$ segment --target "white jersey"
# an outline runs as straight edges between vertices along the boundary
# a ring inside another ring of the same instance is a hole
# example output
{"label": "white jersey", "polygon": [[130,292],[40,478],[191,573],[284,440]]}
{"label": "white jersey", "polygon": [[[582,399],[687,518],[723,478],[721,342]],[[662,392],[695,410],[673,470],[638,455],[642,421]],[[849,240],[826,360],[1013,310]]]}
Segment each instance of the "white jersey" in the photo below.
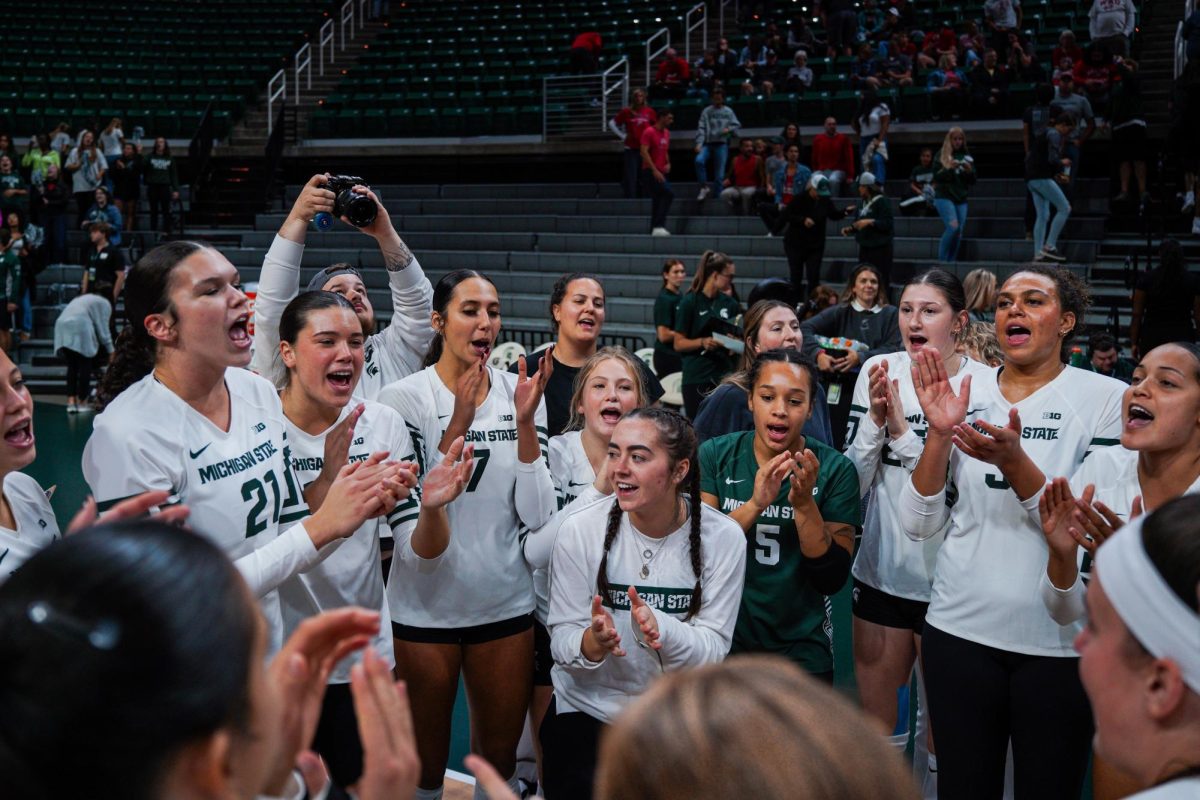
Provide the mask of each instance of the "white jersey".
{"label": "white jersey", "polygon": [[[1110,509],[1124,522],[1129,522],[1134,498],[1144,497],[1138,474],[1138,452],[1117,445],[1099,451],[1085,460],[1070,479],[1072,494],[1078,499],[1089,484],[1095,487],[1094,502],[1101,502]],[[1047,576],[1043,579],[1042,592],[1052,616],[1062,624],[1084,619],[1086,615],[1083,596],[1092,565],[1092,556],[1080,547],[1077,554],[1079,570],[1078,577],[1073,586],[1065,590],[1054,589]],[[1196,479],[1183,495],[1200,494],[1200,479]]]}
{"label": "white jersey", "polygon": [[[414,552],[410,536],[396,535],[387,593],[392,619],[402,625],[427,628],[452,629],[501,621],[531,613],[535,606],[530,572],[524,560],[520,540],[523,525],[531,529],[544,525],[554,509],[553,488],[546,462],[546,411],[541,403],[534,417],[543,456],[530,465],[519,462],[513,393],[518,376],[488,367],[490,389],[464,438],[475,447],[473,471],[464,492],[447,506],[451,535],[446,551],[434,559],[423,559]],[[383,389],[378,401],[398,411],[410,430],[422,475],[443,460],[438,447],[454,407],[454,395],[431,366]]]}
{"label": "white jersey", "polygon": [[[922,453],[927,427],[912,381],[911,370],[912,359],[905,350],[869,358],[864,364],[855,385],[849,418],[846,454],[856,467],[862,497],[870,494],[864,520],[863,533],[852,570],[854,578],[889,595],[924,602],[929,602],[936,558],[945,533],[944,528],[923,541],[914,541],[904,534],[896,515],[903,488]],[[870,415],[870,369],[884,360],[888,363],[888,377],[899,382],[899,396],[909,430],[897,439],[891,440],[885,427],[876,426]],[[949,380],[956,393],[966,375],[992,371],[988,366],[964,357],[959,371]]]}
{"label": "white jersey", "polygon": [[581,497],[584,503],[603,497],[594,487],[595,473],[583,447],[580,431],[569,431],[549,439],[549,468],[555,491],[556,505],[554,514],[544,526],[527,534],[523,545],[525,557],[532,571],[536,602],[535,615],[539,622],[546,624],[549,605],[549,564],[558,530],[568,513],[568,507]]}
{"label": "white jersey", "polygon": [[312,566],[319,556],[303,526],[296,524],[309,513],[288,459],[288,442],[280,399],[270,383],[241,368],[228,368],[224,378],[230,397],[230,422],[228,432],[220,429],[149,374],[125,390],[95,420],[93,432],[85,447],[82,465],[84,476],[102,509],[133,495],[152,490],[168,490],[170,504],[185,503],[190,509],[188,525],[220,546],[235,563],[260,601],[271,632],[271,653],[282,645],[282,622],[277,587],[292,574]]}
{"label": "white jersey", "polygon": [[[394,665],[394,652],[389,613],[380,563],[380,537],[386,531],[390,537],[393,525],[403,535],[411,535],[420,511],[418,492],[414,492],[408,499],[398,505],[386,519],[369,519],[349,537],[323,549],[321,563],[283,582],[279,589],[285,629],[289,635],[303,621],[322,612],[349,606],[357,606],[380,611],[383,622],[374,642],[375,649],[390,665]],[[374,452],[387,451],[393,461],[416,461],[415,453],[405,423],[396,412],[375,402],[366,401],[364,412],[357,422],[348,454],[348,463],[363,462]],[[287,421],[292,469],[303,488],[319,478],[323,465],[325,439],[334,426],[318,435],[310,435]],[[361,660],[361,651],[339,663],[330,677],[330,683],[349,683],[350,668]],[[351,402],[340,412],[339,424],[357,404]]]}
{"label": "white jersey", "polygon": [[[384,387],[419,370],[433,336],[431,324],[432,288],[415,257],[405,269],[387,272],[394,311],[391,322],[383,331],[367,337],[364,346],[364,368],[353,395],[357,398],[375,400]],[[263,262],[254,305],[254,354],[250,368],[282,389],[288,375],[279,351],[279,321],[286,306],[300,292],[300,269],[305,245],[276,236]]]}
{"label": "white jersey", "polygon": [[1200,800],[1200,776],[1191,776],[1171,781],[1136,794],[1129,797],[1129,800]]}
{"label": "white jersey", "polygon": [[[1075,657],[1072,641],[1080,628],[1079,624],[1059,625],[1050,615],[1039,593],[1049,553],[1038,515],[1036,494],[1022,503],[995,467],[954,450],[950,460],[950,484],[947,490],[926,499],[917,494],[909,479],[899,506],[902,527],[912,537],[919,538],[950,521],[937,561],[927,623],[949,634],[1001,650],[1041,656]],[[1078,368],[1066,367],[1055,379],[1014,406],[1000,394],[995,370],[974,375],[970,408],[979,412],[973,416],[997,426],[1007,426],[1010,408],[1018,408],[1022,425],[1022,448],[1047,477],[1071,474],[1093,450],[1118,444],[1121,427],[1121,402],[1126,383]]]}
{"label": "white jersey", "polygon": [[[635,530],[625,514],[609,553],[606,569],[611,592],[603,600],[621,637],[625,657],[609,655],[599,663],[588,661],[580,651],[584,632],[590,627],[592,598],[598,593],[597,581],[609,511],[615,499],[602,498],[586,504],[575,504],[561,527],[552,555],[549,623],[553,659],[552,678],[558,714],[579,710],[608,723],[630,702],[643,693],[661,672],[721,661],[729,654],[745,576],[745,534],[731,518],[704,504],[701,519],[701,612],[685,622],[695,581],[689,549],[690,518],[664,539],[654,540]],[[655,613],[660,631],[661,650],[656,652],[637,646],[632,629],[627,590],[632,584]],[[641,577],[645,549],[655,550],[647,577]]]}
{"label": "white jersey", "polygon": [[3,494],[16,522],[16,530],[0,527],[0,583],[2,583],[26,561],[39,551],[61,536],[55,516],[45,492],[35,479],[23,473],[13,472],[4,477]]}

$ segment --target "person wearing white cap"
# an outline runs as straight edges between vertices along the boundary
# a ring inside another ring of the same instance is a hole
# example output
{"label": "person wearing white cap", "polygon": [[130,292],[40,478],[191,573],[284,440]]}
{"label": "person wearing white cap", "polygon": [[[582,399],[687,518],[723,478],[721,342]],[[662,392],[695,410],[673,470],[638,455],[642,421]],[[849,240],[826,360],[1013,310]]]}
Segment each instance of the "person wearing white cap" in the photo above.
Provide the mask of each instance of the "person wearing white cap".
{"label": "person wearing white cap", "polygon": [[804,192],[797,193],[792,201],[782,208],[776,230],[786,227],[783,237],[784,249],[788,261],[789,275],[796,301],[803,301],[820,281],[820,273],[825,249],[827,220],[840,220],[856,209],[853,205],[839,210],[831,201],[831,187],[829,179],[825,175],[818,174],[811,177]]}
{"label": "person wearing white cap", "polygon": [[1200,553],[1200,538],[1196,534],[1196,520],[1200,513],[1200,496],[1190,495],[1169,502],[1155,512],[1121,529],[1098,550],[1095,576],[1087,591],[1088,624],[1075,640],[1081,679],[1093,708],[1096,730],[1094,744],[1097,754],[1134,776],[1146,789],[1133,796],[1141,800],[1178,800],[1200,798]]}
{"label": "person wearing white cap", "polygon": [[883,194],[883,187],[873,172],[862,172],[857,181],[858,193],[863,202],[857,210],[855,221],[841,230],[843,236],[854,236],[859,246],[858,262],[871,264],[878,268],[883,279],[882,284],[885,289],[891,286],[893,280],[904,284],[912,275],[892,275],[893,260],[894,216],[890,199]]}

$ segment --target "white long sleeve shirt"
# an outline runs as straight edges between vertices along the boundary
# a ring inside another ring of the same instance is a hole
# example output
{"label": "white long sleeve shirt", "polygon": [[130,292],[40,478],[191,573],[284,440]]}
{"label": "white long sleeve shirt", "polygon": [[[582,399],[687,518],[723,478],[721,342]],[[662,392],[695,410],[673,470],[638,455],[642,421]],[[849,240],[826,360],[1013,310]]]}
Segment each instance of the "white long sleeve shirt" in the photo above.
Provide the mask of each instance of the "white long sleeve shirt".
{"label": "white long sleeve shirt", "polygon": [[[590,627],[592,598],[597,594],[596,576],[602,556],[608,514],[614,499],[603,498],[584,505],[575,503],[559,531],[551,562],[549,623],[554,664],[552,675],[558,713],[581,711],[603,721],[611,721],[622,708],[645,691],[662,672],[724,660],[730,648],[745,576],[745,536],[738,524],[717,510],[704,505],[701,520],[701,582],[703,601],[699,614],[684,622],[696,578],[692,569],[689,547],[690,518],[664,539],[654,540],[636,531],[624,514],[606,566],[611,593],[603,602],[612,616],[626,656],[609,655],[601,662],[590,662],[580,651],[584,633]],[[632,584],[655,613],[663,646],[658,653],[638,646],[633,635],[627,590]],[[640,576],[647,548],[653,552],[648,577]]]}
{"label": "white long sleeve shirt", "polygon": [[[464,492],[447,506],[451,534],[447,549],[435,559],[423,559],[413,549],[410,536],[394,530],[395,545],[387,591],[392,619],[399,624],[428,628],[456,628],[492,623],[531,613],[535,605],[531,576],[519,543],[523,527],[536,530],[548,521],[555,507],[554,490],[546,461],[546,410],[541,403],[534,417],[543,456],[529,465],[519,461],[513,395],[517,376],[488,367],[490,390],[477,411],[465,439],[475,446],[473,471]],[[445,457],[437,448],[454,409],[454,395],[431,366],[383,389],[378,401],[398,411],[409,428],[422,476]]]}
{"label": "white long sleeve shirt", "polygon": [[[892,596],[929,602],[936,558],[948,524],[923,540],[916,541],[906,536],[900,524],[897,512],[903,490],[923,451],[927,425],[914,389],[911,373],[912,361],[906,350],[870,358],[865,362],[856,382],[849,417],[846,454],[854,464],[858,474],[861,496],[870,495],[864,520],[863,533],[852,570],[854,578]],[[900,400],[909,429],[898,438],[891,438],[887,429],[876,425],[870,415],[870,369],[887,360],[889,378],[898,381]],[[957,394],[965,375],[992,371],[988,366],[964,357],[960,369],[949,382]]]}
{"label": "white long sleeve shirt", "polygon": [[[1007,651],[1042,656],[1075,657],[1072,644],[1080,624],[1060,625],[1051,616],[1040,594],[1049,552],[1036,510],[1039,493],[1021,502],[995,467],[954,450],[950,459],[950,483],[930,498],[919,495],[909,478],[899,504],[900,523],[907,535],[920,539],[950,523],[937,559],[927,623],[953,636]],[[974,376],[969,407],[980,410],[976,417],[997,426],[1007,425],[1010,408],[1018,408],[1022,425],[1022,448],[1047,477],[1072,473],[1092,451],[1118,443],[1121,426],[1121,401],[1126,385],[1115,379],[1067,366],[1055,379],[1014,406],[1000,393],[995,370]]]}
{"label": "white long sleeve shirt", "polygon": [[[385,386],[420,370],[433,335],[431,324],[432,288],[415,257],[405,269],[388,272],[393,311],[391,323],[381,332],[369,336],[364,345],[364,367],[354,394],[356,398],[375,400]],[[277,235],[263,260],[254,307],[254,354],[250,368],[281,389],[286,382],[287,373],[279,349],[279,322],[286,305],[299,294],[304,245]]]}

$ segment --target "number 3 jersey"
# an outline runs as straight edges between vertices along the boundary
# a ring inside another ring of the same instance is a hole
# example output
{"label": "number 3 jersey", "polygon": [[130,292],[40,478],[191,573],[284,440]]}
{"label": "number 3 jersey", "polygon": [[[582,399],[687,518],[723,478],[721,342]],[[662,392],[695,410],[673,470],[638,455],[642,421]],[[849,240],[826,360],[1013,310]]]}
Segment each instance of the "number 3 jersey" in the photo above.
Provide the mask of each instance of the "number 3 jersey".
{"label": "number 3 jersey", "polygon": [[293,574],[312,565],[319,557],[304,528],[295,524],[309,513],[288,461],[288,443],[280,400],[269,382],[245,370],[231,367],[224,375],[230,402],[230,428],[224,432],[149,374],[125,390],[95,420],[93,432],[85,447],[82,465],[85,478],[100,508],[151,489],[169,492],[168,504],[186,504],[190,510],[187,525],[222,548],[237,566],[260,601],[271,632],[271,653],[282,644],[282,623],[277,586]]}
{"label": "number 3 jersey", "polygon": [[[384,535],[400,538],[411,534],[420,512],[418,491],[414,491],[384,518],[369,519],[350,536],[323,549],[320,563],[284,582],[279,589],[286,632],[290,633],[308,617],[347,606],[356,606],[379,611],[384,622],[374,640],[375,649],[389,665],[395,665],[391,627],[385,622],[390,619],[380,564],[380,537]],[[356,422],[348,453],[348,463],[365,462],[374,452],[389,452],[389,460],[415,462],[416,458],[404,421],[394,410],[366,400],[364,412]],[[306,487],[318,478],[323,468],[326,436],[359,404],[354,400],[343,408],[335,425],[317,435],[310,435],[286,420],[292,469],[301,486]],[[330,676],[330,683],[348,683],[351,667],[362,659],[360,651],[341,661]]]}
{"label": "number 3 jersey", "polygon": [[[760,515],[746,538],[746,577],[733,643],[733,652],[769,652],[787,656],[811,673],[823,673],[833,670],[831,605],[807,580],[791,505],[788,499],[791,484],[785,480],[775,500]],[[729,514],[751,499],[759,466],[754,453],[754,431],[727,434],[707,441],[700,447],[701,492],[717,496],[723,513]],[[824,521],[860,527],[861,516],[858,480],[853,464],[846,457],[821,442],[808,438],[805,443],[820,463],[813,497]]]}
{"label": "number 3 jersey", "polygon": [[[958,494],[952,509],[946,505],[946,491],[930,497],[919,496],[909,479],[899,505],[901,523],[908,534],[919,537],[950,520],[936,564],[927,623],[953,636],[1001,650],[1039,656],[1074,657],[1073,641],[1080,624],[1059,625],[1050,615],[1042,599],[1040,590],[1049,555],[1037,508],[1038,494],[1021,502],[995,466],[954,450],[950,460],[950,480]],[[1068,365],[1055,379],[1014,405],[1000,393],[996,370],[973,375],[970,408],[981,409],[975,417],[998,427],[1008,425],[1010,409],[1018,409],[1022,431],[1021,448],[1048,479],[1073,475],[1083,460],[1096,449],[1118,444],[1121,428],[1121,402],[1126,383]]]}
{"label": "number 3 jersey", "polygon": [[[410,537],[397,535],[387,591],[392,620],[403,625],[426,628],[452,629],[507,620],[533,612],[534,600],[530,571],[525,562],[520,541],[521,525],[532,529],[543,526],[555,510],[554,490],[546,463],[546,407],[540,403],[534,419],[543,458],[526,465],[518,460],[514,397],[517,376],[488,367],[489,389],[464,438],[475,447],[473,470],[463,493],[447,506],[450,534],[447,549],[434,559],[424,559],[414,552]],[[440,463],[444,455],[437,449],[454,409],[455,397],[432,366],[385,387],[377,400],[399,412],[410,431],[422,476]]]}

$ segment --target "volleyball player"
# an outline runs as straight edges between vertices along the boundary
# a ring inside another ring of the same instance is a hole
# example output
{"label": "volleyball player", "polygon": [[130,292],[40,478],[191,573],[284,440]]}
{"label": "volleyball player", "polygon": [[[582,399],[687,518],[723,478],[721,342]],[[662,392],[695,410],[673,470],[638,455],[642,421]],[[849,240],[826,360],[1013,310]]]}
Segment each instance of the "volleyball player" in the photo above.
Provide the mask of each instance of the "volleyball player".
{"label": "volleyball player", "polygon": [[[364,368],[354,396],[375,400],[382,388],[420,369],[433,334],[429,326],[432,289],[416,258],[396,232],[385,208],[372,191],[360,186],[353,190],[369,197],[377,204],[375,221],[360,230],[376,240],[387,272],[393,307],[392,322],[381,332],[377,332],[377,321],[361,272],[347,263],[334,264],[318,272],[308,283],[307,290],[324,290],[339,293],[352,303],[367,337],[364,343]],[[329,175],[314,175],[306,184],[264,258],[254,308],[254,356],[250,368],[281,388],[286,381],[286,370],[280,359],[278,328],[283,309],[299,293],[301,265],[308,226],[318,213],[333,213],[335,194],[325,187]]]}
{"label": "volleyball player", "polygon": [[189,525],[213,539],[233,559],[261,603],[270,628],[270,653],[277,651],[282,641],[282,619],[277,589],[285,579],[316,564],[322,547],[353,532],[367,520],[390,511],[416,481],[411,466],[380,461],[387,454],[374,453],[366,462],[347,467],[332,484],[320,509],[311,517],[288,459],[288,443],[280,400],[270,383],[242,368],[249,363],[248,300],[239,287],[237,270],[216,250],[196,242],[174,241],[152,249],[131,270],[124,295],[128,323],[117,340],[115,355],[100,390],[108,406],[97,418],[83,454],[83,474],[101,508],[144,491],[168,491],[170,503],[186,503],[190,509]]}
{"label": "volleyball player", "polygon": [[608,479],[616,498],[575,505],[559,531],[552,555],[549,621],[552,639],[554,698],[540,731],[544,762],[544,789],[547,800],[590,800],[599,734],[617,713],[663,672],[721,660],[728,654],[744,577],[745,538],[735,523],[702,503],[696,437],[689,422],[676,413],[656,407],[631,410],[615,428],[608,446]]}
{"label": "volleyball player", "polygon": [[[1071,338],[1087,311],[1087,287],[1067,270],[1037,265],[1024,268],[1006,279],[999,296],[995,326],[1006,361],[998,371],[965,376],[956,395],[938,352],[923,348],[913,368],[913,382],[928,426],[924,450],[898,504],[901,524],[908,535],[920,541],[948,527],[938,556],[921,645],[932,724],[938,747],[938,795],[947,799],[1000,795],[1007,748],[1011,738],[1016,796],[1078,796],[1086,767],[1092,720],[1079,681],[1071,641],[1079,625],[1061,626],[1048,614],[1039,594],[1048,548],[1034,511],[1046,476],[1072,472],[1094,449],[1115,444],[1120,431],[1120,407],[1123,383],[1064,364]],[[946,499],[951,485],[957,494],[951,507]]]}
{"label": "volleyball player", "polygon": [[546,414],[541,394],[554,369],[550,361],[535,378],[493,370],[486,362],[500,329],[500,300],[493,283],[475,271],[459,270],[442,277],[434,292],[432,322],[436,334],[423,370],[385,388],[378,401],[399,411],[411,433],[423,475],[440,462],[458,437],[475,446],[473,471],[462,495],[447,506],[451,532],[445,537],[397,541],[387,592],[396,652],[397,672],[410,686],[422,765],[419,798],[440,798],[448,753],[452,712],[461,672],[469,692],[474,746],[505,776],[514,776],[516,749],[531,695],[534,593],[519,541],[522,526],[533,529],[543,526],[554,510],[553,488],[546,462]]}
{"label": "volleyball player", "polygon": [[622,417],[632,409],[648,405],[636,358],[623,348],[605,347],[593,354],[579,370],[570,404],[571,413],[566,432],[548,439],[548,461],[557,500],[554,516],[541,529],[528,533],[522,545],[525,557],[533,572],[533,581],[537,602],[534,627],[535,632],[534,683],[530,714],[534,744],[540,745],[536,736],[552,695],[550,637],[546,623],[549,604],[549,564],[559,526],[569,513],[569,507],[577,500],[587,503],[612,494],[605,469],[608,446],[614,429]]}
{"label": "volleyball player", "polygon": [[736,319],[740,311],[739,303],[725,292],[731,288],[736,269],[733,259],[722,253],[707,250],[701,257],[699,267],[689,289],[680,300],[675,314],[673,346],[682,359],[682,393],[686,414],[691,419],[695,418],[704,395],[713,390],[726,375],[734,370],[733,353],[714,339],[714,334],[737,335]]}
{"label": "volleyball player", "polygon": [[733,433],[708,440],[700,449],[701,495],[705,503],[729,515],[742,528],[747,570],[732,652],[770,652],[785,656],[827,683],[833,683],[833,629],[828,598],[842,588],[848,578],[855,535],[861,519],[857,477],[850,460],[827,445],[802,434],[810,415],[817,382],[815,370],[796,350],[771,350],[760,354],[748,372],[749,404],[754,420],[753,431]]}
{"label": "volleyball player", "polygon": [[[288,370],[288,381],[281,394],[293,469],[311,508],[319,508],[329,487],[345,465],[368,461],[372,452],[387,451],[415,464],[416,456],[404,421],[394,410],[373,401],[350,401],[364,365],[364,333],[351,303],[335,292],[303,292],[288,304],[280,319],[279,334],[283,364]],[[321,612],[353,605],[379,611],[382,619],[389,619],[382,572],[378,569],[382,520],[368,520],[317,565],[280,585],[280,596],[287,632]],[[444,463],[425,474],[420,493],[414,492],[386,517],[387,535],[438,538],[448,535],[444,505],[462,492],[470,476],[471,460],[460,439],[452,445]],[[344,660],[331,673],[314,744],[339,786],[356,784],[362,769],[363,755],[350,689],[351,668],[362,658]],[[380,629],[371,643],[390,670],[395,664],[390,626]]]}
{"label": "volleyball player", "polygon": [[[856,681],[864,710],[882,724],[891,744],[903,754],[908,742],[907,719],[898,720],[897,690],[907,684],[920,653],[921,636],[932,585],[934,565],[944,530],[916,543],[904,535],[897,517],[900,494],[920,456],[927,426],[914,389],[911,368],[917,353],[928,347],[937,353],[956,391],[966,375],[989,369],[957,352],[957,345],[968,324],[963,286],[955,275],[935,267],[914,279],[903,291],[898,306],[898,322],[904,350],[868,359],[859,373],[851,405],[846,454],[856,466],[861,496],[869,498],[864,520],[862,540],[853,566],[853,639]],[[919,704],[918,748],[928,742],[925,701]],[[919,764],[926,784],[936,780],[936,758],[927,765]]]}

